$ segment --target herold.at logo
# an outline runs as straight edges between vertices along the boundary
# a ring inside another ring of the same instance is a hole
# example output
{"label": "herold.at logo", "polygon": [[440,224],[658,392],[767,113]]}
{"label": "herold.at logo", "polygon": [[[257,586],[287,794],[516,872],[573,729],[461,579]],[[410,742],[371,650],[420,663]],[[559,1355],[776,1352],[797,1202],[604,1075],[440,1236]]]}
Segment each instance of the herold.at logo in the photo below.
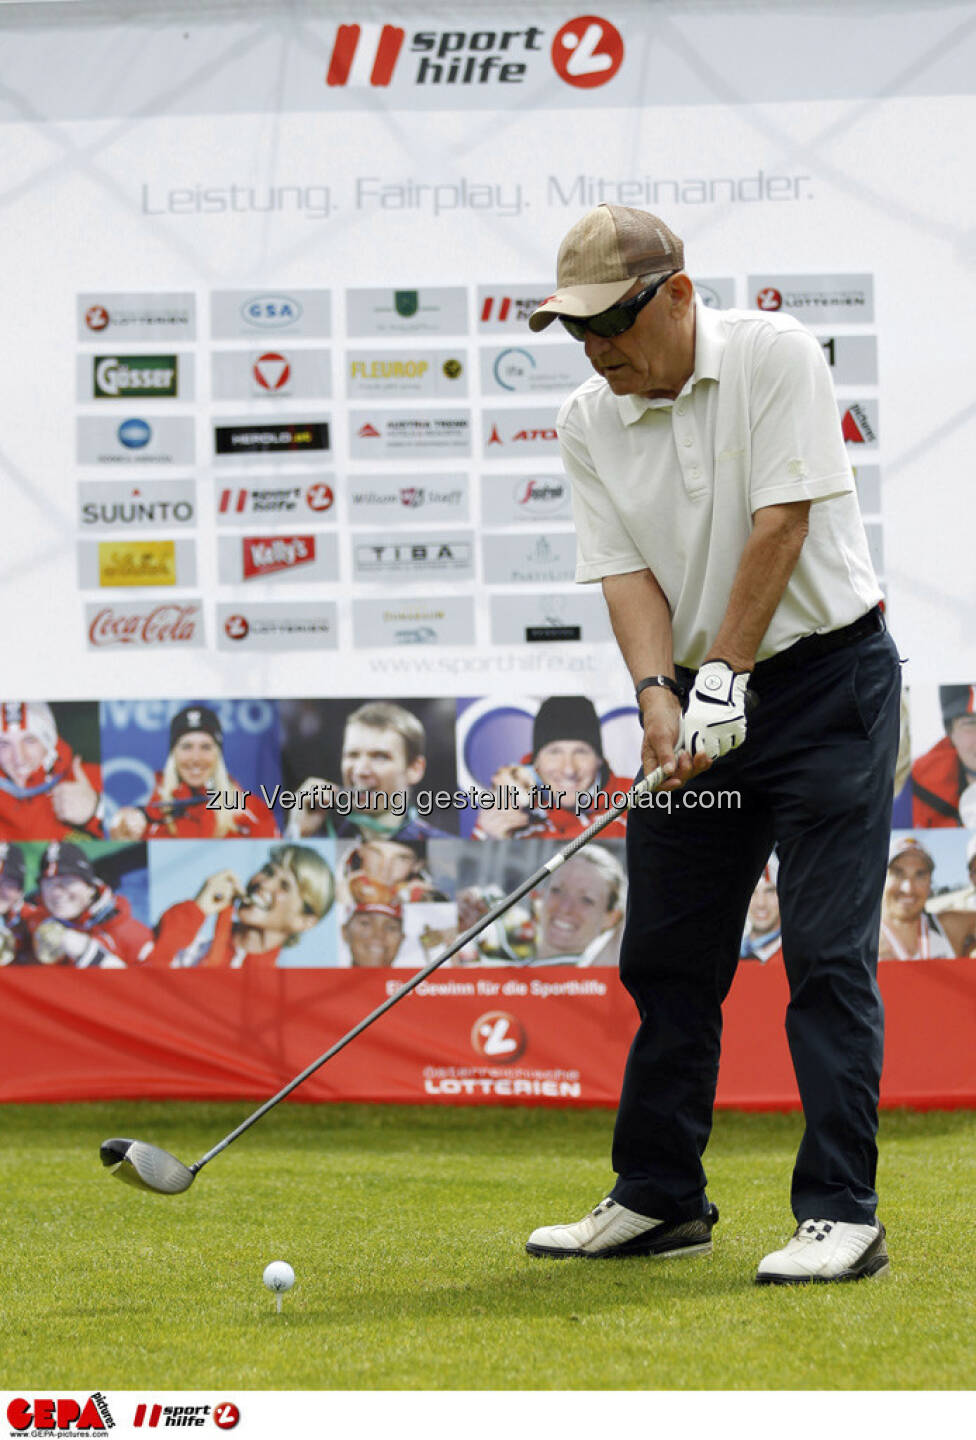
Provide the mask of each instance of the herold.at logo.
{"label": "herold.at logo", "polygon": [[215,450],[218,455],[259,453],[285,451],[323,451],[329,449],[329,427],[327,422],[306,422],[291,424],[218,426],[215,430]]}
{"label": "herold.at logo", "polygon": [[115,1425],[106,1400],[102,1392],[95,1392],[81,1400],[74,1397],[15,1398],[9,1402],[6,1413],[12,1434],[27,1433],[38,1435],[50,1432],[61,1434],[92,1434],[96,1432],[105,1432]]}
{"label": "herold.at logo", "polygon": [[110,541],[98,542],[98,569],[100,586],[171,586],[177,583],[175,542],[171,540],[147,541],[120,542]]}
{"label": "herold.at logo", "polygon": [[172,355],[135,356],[96,356],[93,360],[93,393],[95,399],[172,398],[178,394],[178,356]]}
{"label": "herold.at logo", "polygon": [[170,603],[154,606],[144,605],[119,608],[112,606],[89,606],[86,611],[88,626],[88,642],[90,647],[178,645],[186,647],[199,647],[203,642],[202,610],[199,601],[180,604]]}
{"label": "herold.at logo", "polygon": [[528,1039],[524,1026],[512,1013],[498,1010],[485,1013],[475,1021],[471,1031],[471,1044],[476,1053],[488,1062],[506,1064],[518,1060],[525,1051]]}
{"label": "herold.at logo", "polygon": [[316,543],[314,535],[301,536],[245,537],[242,542],[243,579],[261,578],[282,571],[292,570],[299,566],[314,563],[316,556]]}

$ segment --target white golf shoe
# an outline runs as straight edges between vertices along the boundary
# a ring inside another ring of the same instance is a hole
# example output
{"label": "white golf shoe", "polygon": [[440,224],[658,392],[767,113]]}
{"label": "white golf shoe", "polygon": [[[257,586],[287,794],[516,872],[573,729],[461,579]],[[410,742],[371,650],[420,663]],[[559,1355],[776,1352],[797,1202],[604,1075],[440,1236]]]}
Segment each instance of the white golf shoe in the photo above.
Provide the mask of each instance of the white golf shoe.
{"label": "white golf shoe", "polygon": [[712,1204],[706,1217],[684,1222],[665,1222],[634,1212],[607,1197],[588,1215],[576,1223],[543,1227],[532,1232],[525,1248],[532,1256],[602,1258],[633,1255],[707,1254],[712,1250],[711,1231],[718,1218],[717,1208]]}
{"label": "white golf shoe", "polygon": [[800,1223],[793,1236],[784,1247],[765,1256],[760,1262],[756,1277],[757,1284],[798,1284],[815,1282],[847,1281],[883,1275],[889,1268],[884,1226],[878,1221],[865,1225],[829,1220],[808,1220]]}

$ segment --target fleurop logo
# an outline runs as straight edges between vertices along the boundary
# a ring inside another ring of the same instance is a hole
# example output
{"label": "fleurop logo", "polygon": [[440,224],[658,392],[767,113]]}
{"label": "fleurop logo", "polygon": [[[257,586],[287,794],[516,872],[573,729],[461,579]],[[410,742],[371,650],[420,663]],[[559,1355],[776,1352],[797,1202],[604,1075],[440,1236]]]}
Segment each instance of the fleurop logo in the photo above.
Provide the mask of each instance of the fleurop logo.
{"label": "fleurop logo", "polygon": [[11,1434],[49,1432],[53,1435],[103,1432],[115,1425],[104,1395],[100,1392],[93,1392],[84,1402],[72,1397],[49,1397],[30,1399],[16,1396],[7,1406],[7,1419],[12,1428]]}
{"label": "fleurop logo", "polygon": [[475,1021],[471,1031],[471,1044],[476,1053],[487,1061],[504,1064],[512,1063],[520,1058],[526,1048],[528,1039],[524,1026],[512,1013],[498,1010],[486,1012]]}
{"label": "fleurop logo", "polygon": [[561,79],[576,88],[589,89],[603,85],[618,73],[624,57],[624,43],[619,31],[609,22],[597,16],[586,15],[573,19],[562,26],[553,39],[551,53],[552,63]]}

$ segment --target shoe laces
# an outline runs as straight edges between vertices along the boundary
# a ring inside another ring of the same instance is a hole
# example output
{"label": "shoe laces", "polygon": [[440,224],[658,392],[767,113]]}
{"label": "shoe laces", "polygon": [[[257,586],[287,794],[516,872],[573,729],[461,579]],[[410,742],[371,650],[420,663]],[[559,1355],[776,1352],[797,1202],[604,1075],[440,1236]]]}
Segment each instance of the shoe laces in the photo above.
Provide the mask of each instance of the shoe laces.
{"label": "shoe laces", "polygon": [[809,1220],[798,1225],[794,1235],[794,1240],[803,1243],[823,1242],[827,1239],[834,1227],[835,1222],[828,1220]]}

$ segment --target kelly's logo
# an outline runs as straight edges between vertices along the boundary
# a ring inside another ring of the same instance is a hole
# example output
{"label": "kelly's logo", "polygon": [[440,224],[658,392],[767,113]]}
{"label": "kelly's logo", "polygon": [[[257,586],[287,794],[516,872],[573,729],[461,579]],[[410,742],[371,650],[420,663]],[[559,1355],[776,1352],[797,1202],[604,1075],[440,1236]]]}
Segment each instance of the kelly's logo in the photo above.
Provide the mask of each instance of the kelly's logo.
{"label": "kelly's logo", "polygon": [[283,571],[292,570],[302,565],[314,563],[316,556],[316,544],[314,535],[300,536],[247,537],[242,540],[243,579],[259,578]]}

